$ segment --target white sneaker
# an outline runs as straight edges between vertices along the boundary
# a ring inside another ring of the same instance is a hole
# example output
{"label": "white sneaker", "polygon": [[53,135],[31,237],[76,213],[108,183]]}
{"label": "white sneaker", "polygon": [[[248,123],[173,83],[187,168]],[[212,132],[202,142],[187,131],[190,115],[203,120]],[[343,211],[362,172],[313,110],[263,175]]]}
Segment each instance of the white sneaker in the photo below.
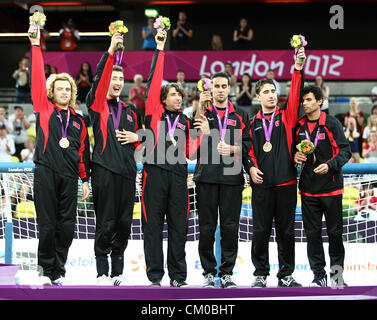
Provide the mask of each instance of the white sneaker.
{"label": "white sneaker", "polygon": [[112,278],[111,277],[112,284],[115,286],[125,286],[126,284],[126,279],[121,275],[117,276],[116,276]]}
{"label": "white sneaker", "polygon": [[61,286],[64,284],[65,280],[65,278],[61,276],[62,277],[58,277],[60,278],[54,280],[50,283],[52,283],[52,285]]}
{"label": "white sneaker", "polygon": [[111,282],[109,277],[105,275],[103,275],[97,278],[97,285],[102,286],[107,286],[111,285]]}
{"label": "white sneaker", "polygon": [[51,286],[52,284],[51,279],[49,277],[45,276],[42,276],[39,278],[40,284],[41,285]]}

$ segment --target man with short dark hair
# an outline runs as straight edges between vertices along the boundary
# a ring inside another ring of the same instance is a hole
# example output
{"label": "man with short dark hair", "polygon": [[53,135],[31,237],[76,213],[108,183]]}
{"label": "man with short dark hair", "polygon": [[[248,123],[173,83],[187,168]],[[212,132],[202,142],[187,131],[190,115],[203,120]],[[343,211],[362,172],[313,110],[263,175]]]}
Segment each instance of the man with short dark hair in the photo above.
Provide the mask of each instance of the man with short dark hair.
{"label": "man with short dark hair", "polygon": [[[270,268],[269,259],[269,242],[273,219],[275,223],[278,250],[279,270],[277,275],[279,286],[284,287],[301,286],[291,277],[295,267],[294,256],[295,251],[294,226],[297,197],[297,173],[291,157],[292,131],[297,122],[300,99],[300,89],[303,83],[302,64],[296,62],[292,78],[292,85],[286,109],[280,109],[277,103],[277,92],[273,79],[261,79],[256,84],[256,98],[261,102],[261,109],[251,121],[250,135],[252,140],[248,161],[245,168],[251,175],[252,197],[253,233],[251,253],[252,261],[255,267],[254,276],[252,287],[266,287]],[[304,48],[301,48],[298,54],[299,58],[305,58]]]}
{"label": "man with short dark hair", "polygon": [[[238,231],[242,200],[242,192],[244,185],[244,180],[242,168],[242,161],[247,158],[248,148],[244,145],[249,142],[249,118],[247,113],[235,107],[229,99],[230,87],[230,80],[228,74],[223,71],[212,76],[213,85],[212,94],[206,91],[202,92],[200,96],[198,113],[205,116],[209,123],[211,134],[203,139],[200,145],[197,156],[197,164],[195,169],[194,178],[196,185],[200,235],[199,242],[199,254],[203,271],[204,281],[203,288],[213,288],[215,284],[216,267],[217,263],[214,254],[214,238],[217,225],[218,216],[220,221],[221,245],[221,263],[219,270],[220,284],[222,288],[234,288],[238,286],[232,279],[233,269],[236,261],[238,248]],[[214,100],[211,106],[204,109],[205,102]]]}
{"label": "man with short dark hair", "polygon": [[341,123],[335,118],[321,111],[321,105],[323,101],[322,91],[318,86],[305,86],[302,93],[303,99],[302,105],[306,116],[299,120],[295,129],[295,142],[293,146],[305,140],[314,143],[314,153],[307,155],[295,149],[294,162],[303,166],[300,177],[299,186],[302,203],[302,215],[307,242],[307,250],[310,267],[314,274],[314,278],[310,286],[319,287],[327,286],[327,277],[325,269],[325,259],[322,238],[322,216],[325,215],[328,238],[331,271],[330,276],[332,286],[345,285],[343,278],[344,258],[345,252],[342,238],[343,228],[342,205],[342,196],[344,189],[342,167],[351,157],[350,145],[345,137]]}
{"label": "man with short dark hair", "polygon": [[[171,287],[186,287],[187,268],[185,254],[185,246],[187,234],[187,228],[189,213],[189,197],[187,187],[187,168],[186,157],[189,157],[189,140],[190,120],[182,113],[181,108],[184,93],[178,84],[172,83],[161,87],[163,76],[165,51],[163,51],[166,39],[166,31],[158,30],[156,37],[157,48],[154,54],[148,79],[145,123],[146,133],[152,135],[151,139],[146,138],[145,161],[143,169],[142,196],[142,223],[144,235],[144,247],[147,276],[153,286],[160,286],[164,273],[164,261],[162,236],[165,216],[168,228],[168,241],[167,264]],[[207,129],[204,121],[196,127],[202,130]]]}
{"label": "man with short dark hair", "polygon": [[[139,146],[140,142],[136,131],[142,127],[141,118],[137,116],[135,105],[122,102],[120,97],[124,84],[123,68],[117,65],[113,65],[116,45],[123,42],[123,36],[118,33],[112,36],[108,51],[103,54],[101,59],[97,66],[96,74],[93,80],[93,86],[89,92],[86,101],[93,127],[95,143],[92,158],[92,181],[93,199],[96,216],[95,251],[97,274],[97,284],[102,285],[112,284],[117,286],[126,284],[123,276],[124,262],[124,255],[131,229],[135,196],[135,182],[137,170],[134,154],[135,149]],[[111,272],[109,280],[109,270],[108,255],[111,255]],[[124,133],[125,139],[121,142],[117,141],[120,133]]]}

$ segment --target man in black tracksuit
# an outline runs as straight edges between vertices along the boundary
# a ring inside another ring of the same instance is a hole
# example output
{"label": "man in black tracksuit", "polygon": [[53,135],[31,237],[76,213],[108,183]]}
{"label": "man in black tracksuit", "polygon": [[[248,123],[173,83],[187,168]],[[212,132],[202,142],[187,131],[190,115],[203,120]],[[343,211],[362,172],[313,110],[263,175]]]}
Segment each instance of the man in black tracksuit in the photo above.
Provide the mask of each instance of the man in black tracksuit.
{"label": "man in black tracksuit", "polygon": [[47,83],[47,91],[43,57],[39,42],[40,38],[38,29],[38,37],[29,39],[32,45],[31,60],[31,81],[33,108],[36,115],[36,143],[34,160],[35,164],[34,179],[34,200],[39,231],[38,262],[42,285],[60,285],[64,284],[65,266],[69,248],[73,240],[76,217],[78,184],[77,179],[81,177],[83,193],[82,200],[86,200],[90,193],[88,182],[90,175],[90,155],[87,129],[83,118],[74,112],[75,94],[77,90],[74,80],[67,74],[58,74],[50,77]]}
{"label": "man in black tracksuit", "polygon": [[[128,240],[130,234],[135,196],[135,182],[137,169],[134,157],[134,150],[140,144],[136,132],[141,126],[141,120],[137,115],[135,106],[122,102],[119,98],[124,85],[123,69],[118,66],[113,66],[116,45],[124,40],[122,35],[116,34],[112,38],[108,52],[104,53],[98,65],[92,87],[87,96],[86,101],[93,126],[95,142],[92,158],[92,184],[93,198],[96,217],[95,250],[98,284],[105,285],[109,283],[109,270],[108,255],[111,254],[111,279],[114,286],[124,284],[123,272],[124,264],[124,252],[127,246]],[[126,137],[122,142],[118,141],[118,136],[121,131]]]}
{"label": "man in black tracksuit", "polygon": [[304,140],[311,140],[315,146],[314,153],[307,156],[296,149],[294,157],[295,162],[303,165],[300,177],[299,186],[302,202],[302,212],[304,227],[307,239],[307,252],[310,265],[315,277],[310,286],[327,286],[327,278],[325,268],[326,264],[324,254],[322,238],[322,215],[325,215],[329,245],[330,264],[331,270],[330,276],[333,285],[344,285],[342,273],[344,265],[344,249],[342,237],[343,229],[342,206],[343,182],[342,167],[351,157],[350,145],[345,137],[341,123],[335,118],[325,113],[320,110],[323,99],[321,88],[314,86],[308,86],[303,89],[303,108],[306,116],[299,120],[295,129],[295,145]]}
{"label": "man in black tracksuit", "polygon": [[[272,80],[268,79],[259,80],[256,85],[256,95],[261,104],[262,108],[251,121],[250,132],[252,142],[249,154],[250,158],[245,168],[251,175],[252,196],[253,233],[251,253],[252,261],[255,267],[254,276],[252,287],[266,287],[270,267],[269,262],[269,240],[274,219],[277,236],[279,271],[277,275],[279,280],[278,285],[284,287],[301,286],[292,277],[295,265],[295,252],[294,225],[297,196],[297,173],[291,157],[292,132],[297,122],[298,112],[300,101],[300,89],[303,84],[302,64],[296,62],[292,78],[292,85],[286,109],[280,109],[277,105],[277,97],[275,85]],[[298,56],[305,59],[304,48],[300,48]]]}
{"label": "man in black tracksuit", "polygon": [[[166,38],[166,31],[158,31],[156,38],[157,48],[154,54],[148,80],[145,123],[146,134],[142,192],[142,221],[144,236],[144,248],[147,270],[147,274],[152,286],[160,286],[164,273],[164,264],[162,234],[165,215],[168,227],[168,242],[167,263],[170,285],[176,287],[187,286],[186,282],[187,270],[185,256],[185,246],[187,234],[187,227],[189,212],[189,198],[187,186],[187,173],[186,154],[188,157],[190,121],[180,110],[184,93],[177,84],[170,84],[161,88],[163,76],[165,52],[163,50]],[[165,40],[158,40],[163,36]]]}
{"label": "man in black tracksuit", "polygon": [[207,92],[201,92],[200,103],[201,108],[198,112],[202,113],[209,123],[211,134],[202,138],[197,154],[197,164],[195,169],[194,178],[196,185],[200,235],[199,242],[199,252],[204,278],[203,288],[211,288],[215,286],[214,279],[217,264],[214,254],[214,238],[217,225],[218,215],[220,219],[221,249],[221,264],[219,268],[220,285],[224,288],[232,288],[237,287],[231,277],[237,256],[238,246],[238,232],[240,215],[242,203],[242,191],[244,187],[244,181],[242,167],[242,162],[247,159],[248,151],[246,144],[250,145],[249,132],[249,117],[247,113],[235,107],[228,99],[230,88],[230,79],[226,73],[216,73],[212,76],[213,86],[213,104],[203,110],[205,101],[212,101],[212,95]]}

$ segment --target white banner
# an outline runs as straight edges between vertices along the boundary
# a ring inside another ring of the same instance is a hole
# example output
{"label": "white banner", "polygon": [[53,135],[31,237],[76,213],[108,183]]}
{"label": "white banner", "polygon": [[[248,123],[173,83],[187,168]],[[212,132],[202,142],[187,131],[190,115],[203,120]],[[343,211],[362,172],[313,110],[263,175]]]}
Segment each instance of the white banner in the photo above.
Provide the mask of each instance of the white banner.
{"label": "white banner", "polygon": [[[344,276],[346,284],[355,286],[370,285],[377,285],[377,243],[344,243],[346,252]],[[70,248],[66,266],[66,279],[68,285],[96,285],[96,263],[94,255],[94,240],[74,240]],[[37,239],[15,239],[14,244],[14,264],[23,262],[17,274],[20,284],[32,284],[37,281],[35,267],[37,263]],[[129,285],[150,285],[145,270],[145,263],[143,245],[143,240],[130,240],[125,253],[125,266],[124,273]],[[250,286],[254,269],[250,258],[251,242],[240,242],[237,260],[234,270],[234,280],[240,286]],[[200,286],[203,280],[202,270],[198,253],[198,242],[189,241],[186,245],[187,268],[188,272],[187,281],[189,285]],[[313,279],[306,253],[306,243],[296,243],[296,264],[294,274],[295,279],[303,285],[308,286]],[[270,243],[270,277],[268,277],[268,286],[277,286],[277,281],[276,275],[278,271],[277,248],[276,243]],[[4,240],[0,238],[0,262],[4,263]],[[165,275],[162,282],[163,285],[169,285],[166,261],[165,259]],[[329,272],[328,244],[324,243],[327,264],[326,271]],[[164,240],[164,251],[166,259],[167,242]],[[34,271],[26,270],[33,266]]]}

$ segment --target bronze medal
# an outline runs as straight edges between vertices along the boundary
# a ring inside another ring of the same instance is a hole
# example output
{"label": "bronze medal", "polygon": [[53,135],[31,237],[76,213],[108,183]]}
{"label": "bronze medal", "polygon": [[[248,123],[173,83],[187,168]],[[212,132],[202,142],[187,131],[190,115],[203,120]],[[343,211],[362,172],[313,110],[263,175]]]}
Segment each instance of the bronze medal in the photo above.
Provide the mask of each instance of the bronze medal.
{"label": "bronze medal", "polygon": [[59,141],[59,145],[60,147],[65,149],[69,147],[70,144],[68,139],[66,138],[61,138]]}
{"label": "bronze medal", "polygon": [[268,140],[263,146],[263,151],[266,152],[270,152],[272,149],[272,145]]}

